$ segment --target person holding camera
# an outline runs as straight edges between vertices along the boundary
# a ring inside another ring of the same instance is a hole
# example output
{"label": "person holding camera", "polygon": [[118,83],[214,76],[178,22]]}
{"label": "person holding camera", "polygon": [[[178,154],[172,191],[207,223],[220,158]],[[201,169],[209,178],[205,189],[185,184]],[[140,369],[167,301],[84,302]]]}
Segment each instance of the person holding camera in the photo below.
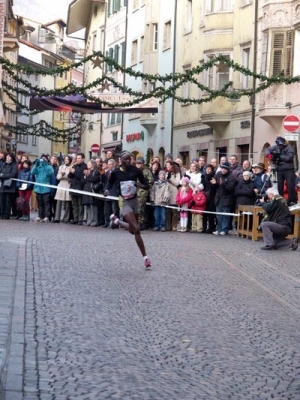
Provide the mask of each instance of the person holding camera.
{"label": "person holding camera", "polygon": [[288,192],[288,205],[292,205],[296,203],[295,180],[294,154],[294,149],[288,144],[284,138],[279,136],[275,141],[275,145],[270,147],[265,150],[265,154],[269,161],[275,165],[277,175],[278,187],[279,194],[283,197],[284,185],[284,181],[286,181]]}
{"label": "person holding camera", "polygon": [[49,160],[47,154],[42,154],[40,159],[37,159],[34,163],[31,173],[35,178],[34,192],[36,193],[38,205],[38,216],[36,219],[37,223],[41,221],[45,223],[49,222],[51,217],[51,213],[50,192],[51,188],[46,186],[41,186],[37,184],[40,183],[46,185],[50,185],[52,176],[54,175],[54,171],[51,165],[49,165]]}
{"label": "person holding camera", "polygon": [[298,238],[294,237],[293,239],[285,239],[292,231],[292,225],[291,214],[285,199],[280,195],[276,189],[273,187],[266,190],[266,198],[262,197],[260,200],[260,204],[264,211],[265,215],[260,225],[263,235],[264,246],[260,248],[263,250],[274,250],[278,249],[293,250],[297,250],[298,246]]}

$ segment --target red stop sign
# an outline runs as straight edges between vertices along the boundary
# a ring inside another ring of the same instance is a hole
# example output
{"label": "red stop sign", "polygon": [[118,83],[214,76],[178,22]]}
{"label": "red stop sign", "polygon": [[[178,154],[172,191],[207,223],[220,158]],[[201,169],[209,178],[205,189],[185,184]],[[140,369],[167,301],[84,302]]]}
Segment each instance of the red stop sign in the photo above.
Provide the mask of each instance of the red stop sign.
{"label": "red stop sign", "polygon": [[285,130],[289,132],[293,132],[297,130],[298,129],[300,125],[300,121],[298,117],[295,115],[287,115],[283,120],[283,126]]}
{"label": "red stop sign", "polygon": [[92,144],[91,147],[91,151],[96,153],[99,152],[100,148],[100,145],[96,144]]}

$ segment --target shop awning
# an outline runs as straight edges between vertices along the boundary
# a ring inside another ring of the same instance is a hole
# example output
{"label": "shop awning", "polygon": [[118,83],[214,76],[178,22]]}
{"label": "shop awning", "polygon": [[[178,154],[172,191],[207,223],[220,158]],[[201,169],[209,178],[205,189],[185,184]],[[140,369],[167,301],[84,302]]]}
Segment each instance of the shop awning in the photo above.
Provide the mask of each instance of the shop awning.
{"label": "shop awning", "polygon": [[150,104],[146,102],[142,105],[132,107],[116,108],[111,108],[103,107],[100,103],[96,103],[88,101],[84,96],[80,95],[72,95],[74,96],[56,97],[35,97],[30,99],[30,104],[29,106],[30,110],[35,110],[44,111],[48,110],[57,111],[68,112],[89,113],[89,114],[96,113],[158,113],[157,101],[153,107],[153,100]]}

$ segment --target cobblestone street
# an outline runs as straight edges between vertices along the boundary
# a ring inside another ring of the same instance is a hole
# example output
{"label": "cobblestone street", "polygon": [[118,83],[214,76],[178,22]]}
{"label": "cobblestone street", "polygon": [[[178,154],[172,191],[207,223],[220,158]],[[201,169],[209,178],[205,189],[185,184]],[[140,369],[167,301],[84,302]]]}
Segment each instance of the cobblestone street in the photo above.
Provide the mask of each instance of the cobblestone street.
{"label": "cobblestone street", "polygon": [[213,235],[172,232],[143,231],[144,241],[153,266],[151,271],[145,271],[142,258],[132,236],[125,231],[60,224],[49,224],[15,221],[1,221],[0,260],[0,362],[3,400],[27,400],[182,399],[300,399],[300,280],[299,251],[261,251],[261,243],[233,236],[217,237]]}

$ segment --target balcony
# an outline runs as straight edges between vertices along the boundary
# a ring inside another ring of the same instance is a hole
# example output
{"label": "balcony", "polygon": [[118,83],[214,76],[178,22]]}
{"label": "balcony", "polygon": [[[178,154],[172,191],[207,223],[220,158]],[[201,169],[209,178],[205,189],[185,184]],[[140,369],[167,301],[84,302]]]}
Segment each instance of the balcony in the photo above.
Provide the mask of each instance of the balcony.
{"label": "balcony", "polygon": [[141,114],[140,119],[140,124],[146,128],[147,129],[152,128],[156,126],[158,122],[158,114],[156,113],[144,113],[146,114]]}

